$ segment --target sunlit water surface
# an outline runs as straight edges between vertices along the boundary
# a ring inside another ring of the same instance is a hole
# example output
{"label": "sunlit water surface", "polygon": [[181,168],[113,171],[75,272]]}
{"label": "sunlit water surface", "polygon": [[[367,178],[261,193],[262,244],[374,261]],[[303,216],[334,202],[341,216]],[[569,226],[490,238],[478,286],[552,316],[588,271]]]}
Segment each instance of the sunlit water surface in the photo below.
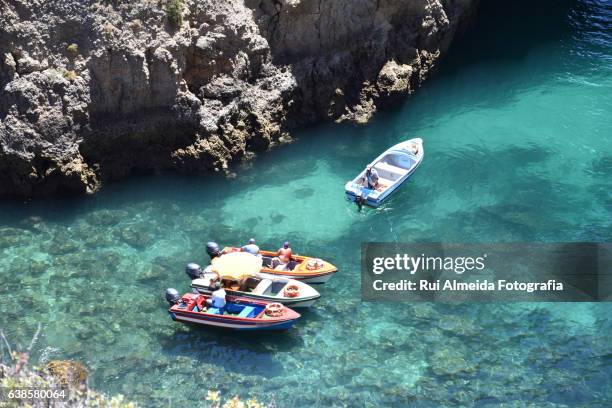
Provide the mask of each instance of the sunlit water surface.
{"label": "sunlit water surface", "polygon": [[[41,321],[43,332],[34,350],[38,359],[74,359],[84,361],[92,371],[91,386],[107,393],[123,393],[148,407],[202,403],[208,389],[220,389],[224,395],[255,396],[283,407],[342,406],[497,406],[501,402],[609,406],[612,402],[612,323],[610,306],[601,304],[384,304],[360,302],[359,255],[361,241],[612,241],[612,7],[609,3],[583,0],[570,5],[546,1],[541,10],[527,2],[511,5],[484,3],[476,27],[454,47],[437,76],[401,107],[378,115],[367,127],[331,125],[310,128],[295,134],[296,142],[265,154],[237,169],[237,178],[211,177],[148,176],[108,185],[96,197],[0,204],[0,326],[12,342],[27,344]],[[248,336],[174,324],[166,314],[163,291],[171,286],[187,292],[188,282],[182,270],[187,261],[205,262],[204,243],[211,238],[223,244],[239,244],[254,236],[264,248],[275,248],[288,239],[298,252],[320,256],[335,263],[340,271],[321,289],[322,298],[289,333]],[[380,209],[359,211],[343,198],[343,183],[386,147],[417,134],[425,140],[426,157],[415,176]]]}

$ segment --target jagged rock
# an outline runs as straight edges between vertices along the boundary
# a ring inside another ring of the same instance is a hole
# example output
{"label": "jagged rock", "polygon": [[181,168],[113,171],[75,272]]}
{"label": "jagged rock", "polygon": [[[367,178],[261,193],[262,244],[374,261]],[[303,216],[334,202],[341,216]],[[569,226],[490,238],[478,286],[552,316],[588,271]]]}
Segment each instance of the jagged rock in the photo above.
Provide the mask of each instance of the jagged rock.
{"label": "jagged rock", "polygon": [[185,171],[228,171],[232,161],[251,157],[253,151],[268,148],[289,139],[287,129],[318,120],[345,120],[365,124],[380,105],[410,93],[423,82],[460,27],[469,20],[477,0],[226,0],[182,0],[182,24],[168,18],[163,2],[143,2],[79,0],[53,1],[27,0],[0,4],[0,195],[25,197],[59,192],[90,193],[97,191],[104,180],[122,177],[133,171],[173,168]]}
{"label": "jagged rock", "polygon": [[84,365],[78,361],[62,360],[52,360],[47,363],[45,368],[53,377],[57,378],[60,383],[65,386],[81,387],[85,387],[88,376],[88,372]]}
{"label": "jagged rock", "polygon": [[410,81],[413,70],[412,66],[408,64],[398,64],[394,59],[385,64],[378,74],[377,85],[378,90],[385,96],[391,96],[395,94],[407,93],[410,92]]}

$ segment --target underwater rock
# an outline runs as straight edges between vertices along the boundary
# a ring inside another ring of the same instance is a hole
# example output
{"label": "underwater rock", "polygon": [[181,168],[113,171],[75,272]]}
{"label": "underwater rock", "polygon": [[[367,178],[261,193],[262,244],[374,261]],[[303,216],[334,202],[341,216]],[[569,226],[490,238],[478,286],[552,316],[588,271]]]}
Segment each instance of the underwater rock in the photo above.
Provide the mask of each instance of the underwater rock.
{"label": "underwater rock", "polygon": [[53,240],[47,247],[47,252],[52,255],[62,255],[71,253],[75,252],[79,250],[79,245],[76,241],[70,240],[65,241],[59,240]]}
{"label": "underwater rock", "polygon": [[313,189],[309,187],[303,187],[305,188],[296,189],[294,192],[294,197],[298,199],[301,199],[306,198],[311,196],[315,193],[314,189]]}
{"label": "underwater rock", "polygon": [[84,365],[78,361],[62,360],[52,360],[47,363],[45,367],[50,374],[59,380],[61,384],[65,386],[82,387],[86,387],[86,384],[88,376],[88,372]]}
{"label": "underwater rock", "polygon": [[80,243],[73,239],[72,234],[62,229],[54,236],[50,243],[46,246],[46,250],[49,254],[54,255],[64,255],[78,251],[80,248]]}
{"label": "underwater rock", "polygon": [[210,218],[201,214],[196,215],[187,215],[178,220],[181,221],[181,230],[187,232],[191,234],[196,234],[203,237],[206,236],[208,226],[211,224]]}
{"label": "underwater rock", "polygon": [[53,261],[53,266],[59,272],[55,278],[68,279],[73,275],[84,276],[90,279],[98,279],[102,278],[109,273],[115,271],[118,263],[121,258],[119,255],[111,251],[106,251],[98,253],[94,253],[90,252],[83,252],[73,253],[55,257]]}
{"label": "underwater rock", "polygon": [[474,335],[478,333],[477,329],[473,323],[467,319],[458,316],[450,315],[443,315],[437,322],[437,326],[441,329],[448,332],[458,335],[470,336]]}
{"label": "underwater rock", "polygon": [[465,359],[465,353],[455,350],[445,344],[443,347],[433,351],[429,359],[432,371],[437,375],[450,375],[465,374],[474,372],[476,369],[472,364]]}
{"label": "underwater rock", "polygon": [[187,261],[185,261],[188,254],[175,254],[172,256],[160,256],[156,257],[153,261],[153,265],[157,266],[163,270],[167,273],[171,273],[174,271],[179,271],[182,267]]}
{"label": "underwater rock", "polygon": [[[240,235],[232,226],[225,224],[215,223],[210,226],[209,235],[209,239],[215,241],[222,246],[233,246],[244,245],[239,242],[231,242],[235,240],[235,236]],[[244,235],[246,240],[250,238],[250,236],[248,233]],[[204,247],[205,242],[202,242],[202,247]]]}
{"label": "underwater rock", "polygon": [[156,264],[149,265],[151,266],[146,266],[136,275],[136,279],[141,282],[146,282],[161,279],[168,276],[167,269],[160,265]]}
{"label": "underwater rock", "polygon": [[111,246],[117,243],[108,232],[95,232],[86,235],[82,241],[85,246],[89,248],[94,249],[102,248]]}
{"label": "underwater rock", "polygon": [[50,265],[48,262],[34,260],[30,263],[29,267],[30,275],[34,277],[38,277],[48,269]]}
{"label": "underwater rock", "polygon": [[85,216],[85,219],[90,225],[99,227],[100,226],[111,226],[115,225],[120,222],[129,218],[128,212],[123,210],[99,210],[89,214]]}
{"label": "underwater rock", "polygon": [[244,228],[245,226],[247,230],[254,230],[257,226],[262,220],[262,218],[260,217],[251,217],[243,222]]}
{"label": "underwater rock", "polygon": [[126,258],[120,255],[117,251],[105,250],[96,256],[97,262],[94,264],[96,268],[110,272],[116,271],[121,261]]}
{"label": "underwater rock", "polygon": [[287,218],[285,215],[277,213],[270,215],[271,222],[274,224],[280,224]]}
{"label": "underwater rock", "polygon": [[18,247],[16,246],[27,244],[31,239],[32,233],[26,230],[9,227],[0,228],[0,249],[5,248]]}
{"label": "underwater rock", "polygon": [[436,310],[430,304],[424,303],[415,303],[417,304],[411,305],[410,309],[412,313],[416,319],[430,321],[438,319],[438,314]]}
{"label": "underwater rock", "polygon": [[121,240],[135,248],[139,249],[143,249],[145,248],[154,242],[154,235],[150,228],[145,225],[141,224],[135,224],[124,227],[116,233]]}

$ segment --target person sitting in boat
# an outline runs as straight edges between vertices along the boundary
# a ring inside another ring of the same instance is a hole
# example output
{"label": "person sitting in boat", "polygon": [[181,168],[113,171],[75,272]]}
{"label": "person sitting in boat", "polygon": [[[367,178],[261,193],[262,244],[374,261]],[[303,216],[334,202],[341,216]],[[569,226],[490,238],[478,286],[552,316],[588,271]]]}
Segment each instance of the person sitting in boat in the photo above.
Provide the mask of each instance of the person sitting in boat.
{"label": "person sitting in boat", "polygon": [[250,238],[252,239],[249,239],[248,244],[243,246],[241,249],[242,252],[245,252],[250,253],[254,255],[258,255],[260,250],[259,246],[257,246],[255,242],[256,242],[254,238]]}
{"label": "person sitting in boat", "polygon": [[376,189],[378,185],[379,176],[377,170],[371,166],[367,166],[366,168],[365,177],[366,184],[369,189]]}
{"label": "person sitting in boat", "polygon": [[412,144],[411,142],[410,149],[411,153],[415,155],[418,153],[419,149],[417,144],[413,142]]}
{"label": "person sitting in boat", "polygon": [[292,258],[292,250],[290,246],[290,242],[286,241],[285,243],[284,241],[283,247],[278,249],[277,253],[277,257],[283,256],[283,255],[287,257],[290,261]]}
{"label": "person sitting in boat", "polygon": [[217,282],[216,287],[217,288],[213,293],[212,291],[211,300],[211,305],[213,308],[217,308],[221,310],[221,311],[225,308],[226,302],[226,293],[224,289],[219,282]]}
{"label": "person sitting in boat", "polygon": [[290,259],[288,256],[283,254],[283,255],[278,256],[273,258],[271,262],[271,268],[275,270],[282,271],[288,270],[289,263]]}

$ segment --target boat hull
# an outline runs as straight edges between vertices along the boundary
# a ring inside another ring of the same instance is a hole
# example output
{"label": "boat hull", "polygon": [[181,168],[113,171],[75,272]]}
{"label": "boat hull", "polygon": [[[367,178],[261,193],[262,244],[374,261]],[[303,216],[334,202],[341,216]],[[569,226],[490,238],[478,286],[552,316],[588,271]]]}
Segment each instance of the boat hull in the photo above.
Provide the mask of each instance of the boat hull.
{"label": "boat hull", "polygon": [[323,284],[327,282],[335,272],[330,272],[317,274],[313,274],[309,276],[297,275],[292,275],[290,271],[281,275],[276,271],[271,270],[266,268],[267,269],[262,269],[262,275],[269,275],[270,277],[279,276],[279,275],[287,278],[297,280],[309,284]]}
{"label": "boat hull", "polygon": [[[302,308],[311,307],[320,297],[320,295],[308,296],[292,298],[287,298],[272,296],[259,295],[247,292],[234,291],[227,289],[225,289],[228,295],[238,296],[268,303],[273,303],[271,302],[279,303],[292,308]],[[191,283],[193,287],[200,293],[207,295],[211,294],[212,292],[208,287]],[[261,275],[265,277],[265,273]],[[274,278],[274,276],[270,276],[270,278]]]}
{"label": "boat hull", "polygon": [[173,320],[188,324],[195,324],[221,328],[235,330],[251,331],[258,330],[287,330],[293,327],[297,319],[278,322],[260,323],[242,323],[230,322],[221,319],[207,318],[201,318],[196,316],[179,313],[170,312],[170,315]]}
{"label": "boat hull", "polygon": [[281,310],[279,316],[268,316],[266,310],[269,303],[256,301],[242,297],[226,296],[227,305],[222,309],[211,308],[206,306],[206,301],[210,296],[202,294],[186,293],[180,301],[170,307],[168,311],[171,318],[176,321],[188,324],[195,324],[226,329],[251,331],[262,330],[286,330],[291,328],[299,318],[300,314],[287,307]]}

